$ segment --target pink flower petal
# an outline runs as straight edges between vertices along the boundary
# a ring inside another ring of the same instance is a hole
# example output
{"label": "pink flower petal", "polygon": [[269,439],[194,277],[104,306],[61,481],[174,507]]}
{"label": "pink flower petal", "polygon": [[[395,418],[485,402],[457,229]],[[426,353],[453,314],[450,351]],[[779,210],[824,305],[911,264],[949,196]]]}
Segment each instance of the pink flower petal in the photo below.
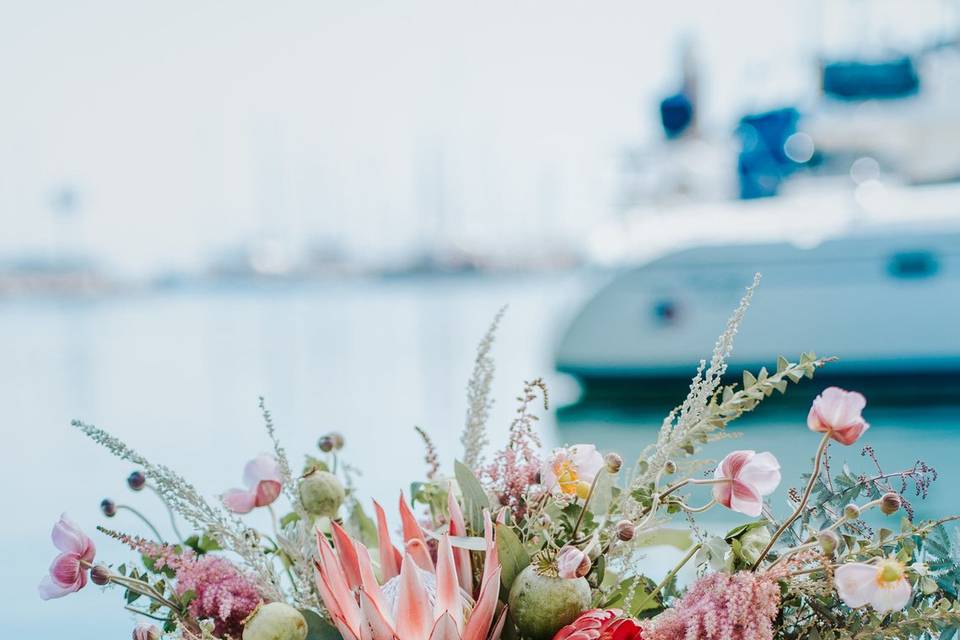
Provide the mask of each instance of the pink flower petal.
{"label": "pink flower petal", "polygon": [[379,556],[382,577],[384,581],[399,575],[402,559],[402,555],[391,543],[386,517],[383,508],[375,501],[373,501],[377,521]]}
{"label": "pink flower petal", "polygon": [[570,447],[570,452],[580,481],[591,483],[601,469],[604,465],[604,461],[603,457],[593,444],[578,444]]}
{"label": "pink flower petal", "polygon": [[445,613],[435,623],[429,637],[429,640],[461,640],[457,627],[455,622],[449,613]]}
{"label": "pink flower petal", "polygon": [[360,605],[366,621],[369,626],[372,633],[372,640],[394,640],[396,633],[386,611],[373,600],[365,589],[360,589],[359,594]]}
{"label": "pink flower petal", "polygon": [[740,481],[750,486],[761,496],[769,495],[777,488],[781,480],[780,465],[777,459],[769,452],[763,452],[755,455],[742,466],[736,477]]}
{"label": "pink flower petal", "polygon": [[869,423],[861,420],[850,425],[834,430],[832,434],[832,438],[841,444],[848,446],[857,441],[865,431],[869,429]]}
{"label": "pink flower petal", "polygon": [[63,587],[74,586],[81,582],[81,577],[85,573],[79,562],[79,556],[72,553],[64,553],[57,556],[52,563],[49,570],[51,577],[55,583]]}
{"label": "pink flower petal", "polygon": [[436,576],[436,600],[433,614],[435,618],[445,614],[452,616],[455,631],[463,627],[463,610],[460,593],[460,588],[457,576],[453,551],[447,534],[442,534],[437,553]]}
{"label": "pink flower petal", "polygon": [[255,497],[255,507],[263,507],[272,504],[279,496],[282,490],[282,486],[280,482],[269,480],[260,481],[256,486]]}
{"label": "pink flower petal", "polygon": [[751,517],[758,517],[762,512],[763,502],[761,496],[750,486],[742,482],[736,480],[732,482],[732,494],[730,504],[730,508],[734,511],[744,514]]}
{"label": "pink flower petal", "polygon": [[400,577],[400,585],[397,609],[397,636],[406,640],[427,640],[433,625],[432,610],[427,593],[419,577],[419,571],[413,558],[407,554],[402,563]]}
{"label": "pink flower petal", "polygon": [[62,586],[54,582],[50,575],[46,575],[39,584],[38,589],[39,596],[44,600],[48,600],[62,597],[77,591],[80,588],[74,585]]}
{"label": "pink flower petal", "polygon": [[[466,592],[473,595],[473,581],[471,560],[469,551],[465,549],[455,548],[454,555],[456,562],[458,577],[461,588]],[[453,492],[452,483],[448,493],[448,506],[450,515],[449,532],[451,536],[466,536],[466,530],[464,516]]]}
{"label": "pink flower petal", "polygon": [[903,609],[910,601],[912,594],[912,589],[910,584],[906,578],[902,578],[898,581],[893,583],[881,583],[873,592],[870,602],[871,606],[879,613],[882,614]]}
{"label": "pink flower petal", "polygon": [[280,472],[279,464],[274,456],[265,453],[261,453],[255,458],[247,463],[244,468],[243,479],[245,485],[252,490],[261,482],[266,481],[281,483],[282,479]]}
{"label": "pink flower petal", "polygon": [[727,508],[731,508],[732,490],[732,481],[715,484],[713,486],[713,495],[717,503]]}
{"label": "pink flower petal", "polygon": [[755,451],[751,450],[738,450],[730,453],[723,460],[714,475],[718,479],[723,478],[732,479],[737,478],[743,466],[755,456]]}
{"label": "pink flower petal", "polygon": [[336,521],[331,521],[331,527],[333,535],[333,541],[343,573],[351,589],[354,589],[361,585],[361,579],[358,554],[357,550],[352,540],[343,528]]}
{"label": "pink flower petal", "polygon": [[88,548],[92,546],[92,542],[68,516],[65,512],[53,527],[51,538],[55,547],[62,552],[67,553],[73,553],[79,556],[83,556],[88,552]]}
{"label": "pink flower petal", "polygon": [[856,441],[869,426],[863,419],[861,414],[866,404],[866,400],[863,395],[856,392],[849,392],[836,387],[830,387],[822,392],[814,401],[808,414],[808,426],[811,430],[821,432],[831,432],[831,437],[842,444],[849,445]]}
{"label": "pink flower petal", "polygon": [[834,581],[836,590],[840,598],[849,608],[859,608],[869,603],[873,596],[873,592],[877,589],[877,567],[862,563],[847,563],[836,568]]}
{"label": "pink flower petal", "polygon": [[222,501],[227,508],[234,513],[243,514],[249,513],[256,505],[256,492],[239,489],[231,489],[222,495]]}

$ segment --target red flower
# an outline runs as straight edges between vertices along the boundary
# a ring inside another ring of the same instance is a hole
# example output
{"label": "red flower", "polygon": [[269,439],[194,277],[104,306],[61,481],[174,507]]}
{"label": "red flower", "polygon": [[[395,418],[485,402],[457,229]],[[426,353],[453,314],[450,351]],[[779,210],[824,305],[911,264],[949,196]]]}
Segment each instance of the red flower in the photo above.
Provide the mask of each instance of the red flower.
{"label": "red flower", "polygon": [[622,611],[618,609],[593,609],[583,613],[571,624],[564,627],[554,636],[553,640],[642,640],[642,630],[637,620],[633,618],[624,616]]}

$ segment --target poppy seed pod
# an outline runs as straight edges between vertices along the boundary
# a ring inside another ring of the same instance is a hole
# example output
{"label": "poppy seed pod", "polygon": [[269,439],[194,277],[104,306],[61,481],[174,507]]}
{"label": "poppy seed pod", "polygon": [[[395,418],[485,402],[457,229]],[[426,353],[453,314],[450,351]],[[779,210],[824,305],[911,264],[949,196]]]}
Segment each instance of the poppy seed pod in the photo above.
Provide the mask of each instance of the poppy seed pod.
{"label": "poppy seed pod", "polygon": [[305,510],[312,515],[335,518],[345,496],[345,491],[343,486],[334,474],[326,471],[315,470],[301,478],[299,485],[299,492],[301,503]]}
{"label": "poppy seed pod", "polygon": [[139,491],[144,488],[146,481],[146,476],[141,470],[136,470],[131,472],[127,479],[127,483],[129,488],[134,491]]}
{"label": "poppy seed pod", "polygon": [[902,499],[900,495],[894,492],[888,492],[882,496],[880,504],[880,510],[886,515],[891,515],[897,512],[902,507]]}
{"label": "poppy seed pod", "polygon": [[103,586],[109,583],[111,573],[108,567],[102,564],[98,564],[91,569],[90,574],[91,581],[99,586]]}
{"label": "poppy seed pod", "polygon": [[280,602],[273,602],[258,606],[245,622],[242,634],[242,640],[306,640],[308,629],[306,621],[302,614],[290,605]]}
{"label": "poppy seed pod", "polygon": [[333,438],[329,435],[325,435],[320,437],[317,444],[318,447],[322,452],[327,453],[333,451],[335,445]]}
{"label": "poppy seed pod", "polygon": [[101,501],[100,506],[101,512],[107,517],[111,518],[115,516],[117,512],[117,508],[115,502],[108,498],[105,498]]}
{"label": "poppy seed pod", "polygon": [[832,556],[840,545],[840,537],[835,531],[829,530],[824,530],[819,532],[817,538],[819,544],[824,553],[828,556]]}
{"label": "poppy seed pod", "polygon": [[616,474],[620,471],[623,461],[622,457],[616,453],[610,451],[604,458],[604,459],[608,472],[612,474]]}
{"label": "poppy seed pod", "polygon": [[633,539],[635,534],[635,526],[630,520],[621,520],[616,525],[616,533],[618,538],[622,541],[629,541]]}

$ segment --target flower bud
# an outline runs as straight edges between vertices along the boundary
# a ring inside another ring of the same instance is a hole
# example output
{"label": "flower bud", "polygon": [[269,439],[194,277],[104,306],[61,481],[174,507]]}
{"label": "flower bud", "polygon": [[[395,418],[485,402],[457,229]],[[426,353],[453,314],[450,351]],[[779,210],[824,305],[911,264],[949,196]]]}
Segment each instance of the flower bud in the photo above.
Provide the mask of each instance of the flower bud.
{"label": "flower bud", "polygon": [[902,498],[898,493],[892,492],[888,492],[881,497],[880,510],[886,515],[891,515],[897,512],[902,507]]}
{"label": "flower bud", "polygon": [[835,531],[829,530],[823,530],[817,534],[817,540],[823,552],[828,556],[832,556],[840,545],[840,537]]}
{"label": "flower bud", "polygon": [[305,510],[312,515],[335,518],[345,496],[345,489],[335,475],[326,471],[314,470],[301,478],[299,485],[299,493],[301,502]]}
{"label": "flower bud", "polygon": [[859,519],[860,515],[860,508],[856,504],[850,503],[844,507],[844,517],[848,520],[854,520]]}
{"label": "flower bud", "polygon": [[146,476],[141,470],[135,470],[127,477],[127,483],[129,488],[134,491],[139,491],[144,488],[146,481]]}
{"label": "flower bud", "polygon": [[333,440],[335,450],[341,450],[345,445],[345,441],[343,435],[338,432],[332,432],[328,434]]}
{"label": "flower bud", "polygon": [[622,541],[628,541],[632,540],[635,534],[635,525],[629,520],[623,519],[616,524],[616,536]]}
{"label": "flower bud", "polygon": [[590,570],[591,566],[591,562],[587,554],[578,548],[573,546],[565,546],[559,552],[556,559],[558,572],[559,577],[565,579],[573,579],[585,576]]}
{"label": "flower bud", "polygon": [[161,640],[161,631],[155,626],[149,623],[141,622],[134,629],[132,635],[132,640]]}
{"label": "flower bud", "polygon": [[117,512],[116,504],[110,498],[105,498],[101,501],[100,506],[101,512],[107,517],[111,518],[115,516]]}
{"label": "flower bud", "polygon": [[99,586],[103,586],[109,583],[111,573],[108,567],[102,564],[97,564],[91,569],[90,574],[91,581]]}
{"label": "flower bud", "polygon": [[317,447],[323,452],[328,453],[333,451],[335,445],[333,438],[329,435],[323,435],[318,441]]}
{"label": "flower bud", "polygon": [[675,462],[671,460],[667,460],[664,466],[665,473],[673,475],[677,470],[677,466]]}
{"label": "flower bud", "polygon": [[623,462],[622,457],[616,453],[610,451],[604,458],[607,470],[610,474],[617,474],[621,469]]}
{"label": "flower bud", "polygon": [[305,640],[308,632],[307,624],[302,614],[290,605],[280,602],[273,602],[258,606],[243,624],[242,640]]}

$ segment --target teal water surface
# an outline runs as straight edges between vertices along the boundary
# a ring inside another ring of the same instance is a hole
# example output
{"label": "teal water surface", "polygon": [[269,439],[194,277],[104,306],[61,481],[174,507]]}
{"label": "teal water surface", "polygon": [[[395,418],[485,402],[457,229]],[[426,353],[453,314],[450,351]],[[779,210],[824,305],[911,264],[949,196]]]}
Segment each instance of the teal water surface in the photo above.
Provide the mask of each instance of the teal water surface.
{"label": "teal water surface", "polygon": [[[35,588],[54,555],[48,531],[63,510],[93,534],[98,523],[145,535],[144,528],[123,514],[106,523],[97,506],[103,496],[135,505],[167,531],[164,512],[151,494],[131,494],[123,482],[132,467],[114,459],[71,429],[68,422],[75,416],[107,428],[153,459],[177,468],[210,497],[239,484],[244,461],[269,448],[255,403],[264,394],[286,447],[295,456],[314,452],[316,437],[333,428],[347,436],[346,458],[365,472],[357,483],[361,494],[394,504],[400,490],[424,474],[422,445],[411,428],[419,424],[432,435],[445,462],[460,454],[459,437],[464,415],[464,391],[477,341],[500,305],[511,304],[494,350],[498,366],[494,389],[497,400],[490,421],[491,441],[502,442],[512,416],[515,397],[525,379],[544,375],[556,407],[576,399],[576,384],[552,372],[552,349],[566,321],[597,283],[597,277],[574,274],[548,277],[419,279],[219,288],[130,294],[94,299],[20,299],[0,301],[0,380],[5,411],[3,485],[8,490],[0,541],[6,553],[0,590],[2,638],[127,638],[135,619],[122,609],[121,594],[92,587],[64,599],[43,603]],[[889,469],[910,467],[920,457],[939,469],[940,477],[920,514],[960,510],[956,497],[959,409],[951,406],[885,407],[869,405],[867,413],[873,426],[866,436]],[[618,451],[628,460],[654,438],[663,412],[658,409],[584,408],[547,413],[540,424],[545,446],[586,441]],[[780,405],[774,401],[742,424],[743,438],[714,444],[705,454],[717,458],[733,448],[772,450],[784,465],[785,486],[796,486],[817,441],[806,429],[804,402]],[[99,559],[117,564],[131,555],[96,533]],[[844,458],[855,468],[869,468],[856,446],[832,451],[837,465]],[[782,510],[785,492],[775,495],[772,506]],[[681,400],[685,390],[681,384],[667,404]],[[817,381],[805,383],[808,393],[817,389]],[[261,513],[250,518],[266,526]]]}

